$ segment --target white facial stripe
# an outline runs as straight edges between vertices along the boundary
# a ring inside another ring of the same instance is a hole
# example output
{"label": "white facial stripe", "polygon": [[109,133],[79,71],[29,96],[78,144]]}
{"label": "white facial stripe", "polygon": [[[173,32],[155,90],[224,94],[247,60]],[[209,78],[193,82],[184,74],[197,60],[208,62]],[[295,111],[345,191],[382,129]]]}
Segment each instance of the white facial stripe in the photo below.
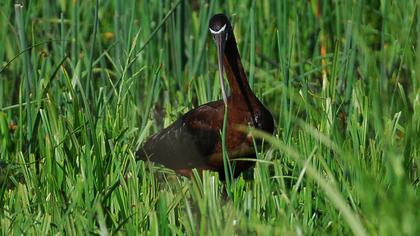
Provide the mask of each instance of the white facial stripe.
{"label": "white facial stripe", "polygon": [[212,34],[220,34],[225,30],[226,26],[226,23],[219,31],[215,31],[210,28],[209,29]]}

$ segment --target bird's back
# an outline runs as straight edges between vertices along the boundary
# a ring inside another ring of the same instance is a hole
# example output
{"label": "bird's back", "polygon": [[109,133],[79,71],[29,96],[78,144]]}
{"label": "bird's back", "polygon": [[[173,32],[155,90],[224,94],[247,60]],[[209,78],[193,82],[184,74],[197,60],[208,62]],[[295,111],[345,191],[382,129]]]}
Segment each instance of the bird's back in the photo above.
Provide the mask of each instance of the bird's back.
{"label": "bird's back", "polygon": [[148,139],[138,152],[139,159],[144,160],[148,160],[165,165],[166,167],[177,170],[181,169],[204,168],[212,168],[208,164],[207,158],[212,152],[214,148],[220,140],[219,128],[220,124],[219,116],[220,108],[220,102],[211,102],[190,111],[185,114],[168,127],[153,135]]}

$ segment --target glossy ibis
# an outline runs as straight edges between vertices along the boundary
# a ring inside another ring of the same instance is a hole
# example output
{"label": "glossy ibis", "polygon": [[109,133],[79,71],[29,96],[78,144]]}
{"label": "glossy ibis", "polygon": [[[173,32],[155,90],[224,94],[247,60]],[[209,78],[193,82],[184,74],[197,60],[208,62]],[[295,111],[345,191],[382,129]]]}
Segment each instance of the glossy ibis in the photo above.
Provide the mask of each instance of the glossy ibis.
{"label": "glossy ibis", "polygon": [[[274,123],[272,115],[262,104],[252,91],[248,83],[241,61],[231,24],[226,15],[218,14],[210,18],[209,29],[216,43],[218,56],[218,65],[223,99],[202,105],[186,113],[172,124],[149,138],[137,153],[138,159],[147,160],[162,164],[185,176],[190,176],[192,169],[217,171],[224,179],[224,170],[221,133],[223,126],[225,107],[227,107],[227,114],[226,143],[229,159],[235,163],[234,177],[242,171],[247,169],[254,163],[250,161],[235,161],[236,158],[255,158],[255,152],[252,137],[236,128],[241,125],[250,126],[272,133],[274,129]],[[231,93],[227,98],[223,83],[224,69],[226,71]],[[260,144],[260,140],[255,140]]]}

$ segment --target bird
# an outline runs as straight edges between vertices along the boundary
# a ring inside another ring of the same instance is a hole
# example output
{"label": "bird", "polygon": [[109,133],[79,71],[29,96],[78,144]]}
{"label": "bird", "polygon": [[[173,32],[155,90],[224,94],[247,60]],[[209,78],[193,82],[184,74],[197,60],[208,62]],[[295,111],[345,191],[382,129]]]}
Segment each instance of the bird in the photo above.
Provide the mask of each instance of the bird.
{"label": "bird", "polygon": [[[216,44],[217,52],[219,75],[222,99],[201,105],[194,109],[189,111],[180,117],[173,123],[159,132],[149,137],[137,152],[137,159],[159,163],[184,176],[191,177],[194,168],[200,172],[207,170],[218,172],[221,179],[226,178],[223,157],[222,129],[223,129],[225,110],[227,113],[225,139],[226,148],[229,160],[234,165],[233,178],[252,166],[254,162],[242,160],[248,158],[256,158],[256,152],[253,137],[237,127],[248,126],[273,134],[275,128],[273,116],[252,91],[250,87],[244,70],[231,23],[225,14],[220,13],[211,17],[209,23],[209,30]],[[224,83],[224,73],[225,71],[230,88],[230,95],[226,94]],[[262,140],[255,140],[257,144],[261,144]],[[241,160],[234,160],[240,158]]]}

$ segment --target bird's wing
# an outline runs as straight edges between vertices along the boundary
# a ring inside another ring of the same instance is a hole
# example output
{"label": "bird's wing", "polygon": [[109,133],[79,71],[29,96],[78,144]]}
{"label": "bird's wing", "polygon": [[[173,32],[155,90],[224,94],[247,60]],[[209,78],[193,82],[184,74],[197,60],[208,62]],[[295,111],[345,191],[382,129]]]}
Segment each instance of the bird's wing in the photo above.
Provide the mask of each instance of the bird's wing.
{"label": "bird's wing", "polygon": [[220,141],[220,128],[223,121],[223,109],[218,102],[211,102],[188,112],[168,127],[151,136],[141,148],[138,152],[138,158],[144,160],[148,160],[165,165],[167,167],[174,169],[203,168],[208,165],[208,158],[216,146]]}

